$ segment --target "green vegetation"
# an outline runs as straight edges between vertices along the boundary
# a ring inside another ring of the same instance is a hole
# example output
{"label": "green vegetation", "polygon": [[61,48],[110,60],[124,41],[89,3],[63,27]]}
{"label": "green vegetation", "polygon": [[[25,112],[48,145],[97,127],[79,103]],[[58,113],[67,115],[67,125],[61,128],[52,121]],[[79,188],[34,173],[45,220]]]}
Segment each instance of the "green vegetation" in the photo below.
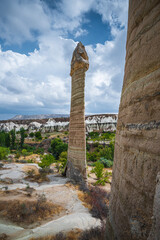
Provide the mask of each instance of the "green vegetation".
{"label": "green vegetation", "polygon": [[9,148],[1,147],[0,148],[0,160],[5,160],[8,154],[10,153]]}
{"label": "green vegetation", "polygon": [[10,134],[11,132],[11,148],[14,149],[15,147],[15,141],[16,139],[15,130],[11,130]]}
{"label": "green vegetation", "polygon": [[56,138],[52,140],[51,145],[51,151],[53,155],[56,159],[57,160],[58,160],[61,153],[67,151],[68,147],[68,144],[64,143],[63,142],[60,138]]}
{"label": "green vegetation", "polygon": [[56,169],[57,167],[58,172],[62,172],[63,173],[65,167],[67,162],[67,151],[63,152],[60,154],[60,155],[58,160],[56,164]]}
{"label": "green vegetation", "polygon": [[36,131],[38,132],[35,132],[35,136],[37,140],[42,140],[42,136],[40,131]]}
{"label": "green vegetation", "polygon": [[50,166],[54,161],[55,163],[55,157],[54,156],[50,154],[45,154],[47,155],[43,155],[41,158],[41,163],[38,164],[41,168],[45,168]]}
{"label": "green vegetation", "polygon": [[103,173],[104,165],[99,162],[96,162],[95,164],[95,168],[92,169],[92,172],[95,173],[96,176],[98,180],[102,178],[103,177]]}
{"label": "green vegetation", "polygon": [[34,132],[30,132],[32,133],[29,133],[29,137],[33,138],[35,136]]}
{"label": "green vegetation", "polygon": [[25,136],[25,132],[24,128],[20,128],[20,148],[23,148]]}
{"label": "green vegetation", "polygon": [[106,171],[104,174],[104,165],[98,161],[95,163],[95,167],[91,170],[93,171],[90,172],[95,173],[96,177],[97,177],[97,181],[96,181],[95,185],[102,185],[104,186],[106,182],[110,183],[109,179],[110,173]]}
{"label": "green vegetation", "polygon": [[11,139],[10,138],[10,134],[3,131],[1,132],[0,133],[0,146],[5,147],[10,147]]}
{"label": "green vegetation", "polygon": [[104,141],[108,140],[109,141],[113,141],[115,138],[115,132],[104,132],[100,134],[101,133],[95,132],[92,132],[88,133],[88,135],[87,140],[96,141]]}
{"label": "green vegetation", "polygon": [[90,161],[95,162],[101,159],[102,158],[108,160],[113,161],[114,157],[114,142],[110,142],[109,146],[97,145],[99,146],[95,148],[93,152],[89,153],[88,151],[87,154],[87,160]]}

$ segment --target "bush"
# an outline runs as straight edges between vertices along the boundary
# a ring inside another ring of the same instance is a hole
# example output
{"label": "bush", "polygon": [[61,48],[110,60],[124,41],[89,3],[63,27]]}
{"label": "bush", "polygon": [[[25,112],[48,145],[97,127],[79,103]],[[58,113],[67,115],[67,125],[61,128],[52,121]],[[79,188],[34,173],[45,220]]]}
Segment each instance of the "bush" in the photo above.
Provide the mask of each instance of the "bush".
{"label": "bush", "polygon": [[38,221],[37,220],[37,219],[42,220],[44,220],[51,216],[58,215],[63,209],[60,205],[54,204],[51,202],[46,201],[46,198],[44,194],[40,195],[39,195],[37,200],[27,201],[13,200],[5,202],[6,201],[0,201],[0,211],[5,210],[7,218],[14,222],[19,223],[31,224]]}
{"label": "bush", "polygon": [[94,162],[96,162],[98,160],[99,156],[100,155],[96,152],[91,152],[93,153],[87,153],[87,160]]}
{"label": "bush", "polygon": [[60,138],[54,138],[56,139],[52,140],[51,145],[51,149],[52,153],[57,160],[58,160],[59,157],[61,153],[67,151],[68,147],[68,144],[64,143],[63,142]]}
{"label": "bush", "polygon": [[6,159],[8,154],[10,153],[9,148],[1,147],[0,148],[0,160],[5,160]]}
{"label": "bush", "polygon": [[93,174],[94,172],[98,180],[102,178],[103,176],[103,172],[104,166],[105,165],[101,164],[99,161],[95,163],[95,167],[96,168],[92,169]]}
{"label": "bush", "polygon": [[15,156],[16,159],[17,157],[17,159],[21,156],[20,152],[17,152]]}
{"label": "bush", "polygon": [[21,160],[18,162],[23,163],[28,163],[27,160]]}
{"label": "bush", "polygon": [[32,132],[28,135],[32,138],[34,137],[34,132]]}
{"label": "bush", "polygon": [[39,154],[44,154],[44,149],[42,148],[37,148],[34,152],[34,153]]}
{"label": "bush", "polygon": [[109,160],[108,160],[105,158],[101,157],[99,160],[99,162],[103,164],[105,168],[111,168],[113,165],[113,161]]}
{"label": "bush", "polygon": [[28,153],[29,152],[34,152],[35,151],[35,147],[31,146],[27,144],[24,144],[23,147],[23,149],[26,149]]}
{"label": "bush", "polygon": [[41,132],[39,131],[35,133],[35,136],[37,140],[42,140]]}
{"label": "bush", "polygon": [[45,155],[44,154],[41,158],[41,163],[38,163],[38,164],[41,168],[45,168],[50,166],[54,161],[55,163],[55,159],[53,155],[49,154]]}
{"label": "bush", "polygon": [[93,228],[83,231],[78,240],[104,240],[106,239],[105,236],[104,230],[98,227],[94,228]]}
{"label": "bush", "polygon": [[24,150],[23,148],[22,153],[23,156],[27,156],[28,154],[27,150],[25,148]]}
{"label": "bush", "polygon": [[58,171],[59,173],[59,171],[62,172],[63,172],[64,169],[66,165],[67,161],[67,152],[65,151],[66,152],[62,152],[59,157],[59,159],[56,165],[56,167]]}

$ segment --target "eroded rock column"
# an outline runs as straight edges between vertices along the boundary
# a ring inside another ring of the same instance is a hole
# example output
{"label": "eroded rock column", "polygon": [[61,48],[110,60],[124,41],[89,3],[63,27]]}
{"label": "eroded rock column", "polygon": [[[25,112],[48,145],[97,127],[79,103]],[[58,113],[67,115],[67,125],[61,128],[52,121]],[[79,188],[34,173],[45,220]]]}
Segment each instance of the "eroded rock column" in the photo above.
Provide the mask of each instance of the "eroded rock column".
{"label": "eroded rock column", "polygon": [[129,0],[129,6],[128,28],[127,39],[125,72],[121,97],[117,127],[115,147],[115,151],[112,186],[110,204],[110,222],[115,234],[115,239],[122,240],[127,240],[132,239],[137,240],[142,239],[147,240],[151,229],[154,212],[153,211],[153,204],[154,196],[160,196],[155,192],[157,175],[160,170],[160,0],[151,1],[147,0]]}
{"label": "eroded rock column", "polygon": [[85,73],[89,67],[88,57],[84,47],[80,41],[77,46],[73,53],[71,64],[71,72],[70,74],[72,78],[72,82],[71,103],[70,117],[69,130],[69,138],[68,153],[68,157],[66,171],[66,175],[77,182],[86,181],[87,178],[86,173],[86,144],[85,121],[85,91],[84,93],[85,85]]}

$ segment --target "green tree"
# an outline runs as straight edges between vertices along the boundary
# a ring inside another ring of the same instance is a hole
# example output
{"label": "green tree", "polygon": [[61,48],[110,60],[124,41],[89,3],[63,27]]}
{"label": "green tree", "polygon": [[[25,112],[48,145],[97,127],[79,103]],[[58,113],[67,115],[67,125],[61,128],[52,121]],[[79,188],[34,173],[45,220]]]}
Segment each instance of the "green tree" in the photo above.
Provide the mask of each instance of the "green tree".
{"label": "green tree", "polygon": [[3,131],[1,132],[0,133],[0,146],[5,147],[5,132]]}
{"label": "green tree", "polygon": [[16,136],[15,133],[15,129],[12,129],[10,133],[11,133],[11,148],[14,149],[15,145]]}
{"label": "green tree", "polygon": [[32,132],[28,135],[32,138],[34,137],[34,132]]}
{"label": "green tree", "polygon": [[64,143],[63,142],[60,138],[54,138],[56,139],[52,140],[51,145],[51,149],[52,153],[55,157],[58,161],[58,159],[60,154],[63,152],[67,151],[68,147],[68,144]]}
{"label": "green tree", "polygon": [[10,141],[11,143],[10,135],[11,134],[7,133],[5,135],[5,145],[8,149],[10,146]]}
{"label": "green tree", "polygon": [[25,131],[23,127],[21,128],[20,129],[20,147],[23,148],[25,136]]}
{"label": "green tree", "polygon": [[35,134],[36,139],[38,140],[42,140],[41,132],[39,131],[38,130]]}

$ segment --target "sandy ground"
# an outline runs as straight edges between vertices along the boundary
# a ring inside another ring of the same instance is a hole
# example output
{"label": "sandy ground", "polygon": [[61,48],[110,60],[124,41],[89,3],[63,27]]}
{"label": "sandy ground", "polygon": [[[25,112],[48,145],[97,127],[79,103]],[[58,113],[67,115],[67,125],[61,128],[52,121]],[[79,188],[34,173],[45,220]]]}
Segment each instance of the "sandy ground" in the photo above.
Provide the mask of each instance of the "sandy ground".
{"label": "sandy ground", "polygon": [[[100,226],[101,224],[100,220],[92,217],[87,208],[84,207],[82,203],[79,199],[77,195],[76,189],[69,187],[67,178],[60,177],[55,174],[49,175],[50,182],[45,182],[41,183],[31,182],[25,179],[26,175],[25,172],[32,169],[38,171],[38,164],[22,164],[12,163],[10,164],[5,164],[3,169],[0,170],[0,177],[1,181],[0,188],[0,199],[6,201],[13,200],[23,200],[28,199],[26,189],[28,185],[34,190],[31,195],[30,200],[36,199],[40,194],[44,194],[46,196],[47,200],[60,205],[65,209],[62,213],[58,215],[53,217],[51,216],[49,219],[42,222],[38,222],[29,226],[23,226],[23,224],[20,226],[7,220],[3,218],[0,219],[0,234],[4,233],[8,235],[11,240],[21,240],[27,240],[33,237],[41,237],[55,234],[61,231],[69,231],[75,229],[79,229],[84,230],[93,227]],[[10,184],[8,184],[9,178],[10,180]],[[109,190],[110,183],[107,188]],[[7,190],[10,193],[6,193]]]}

